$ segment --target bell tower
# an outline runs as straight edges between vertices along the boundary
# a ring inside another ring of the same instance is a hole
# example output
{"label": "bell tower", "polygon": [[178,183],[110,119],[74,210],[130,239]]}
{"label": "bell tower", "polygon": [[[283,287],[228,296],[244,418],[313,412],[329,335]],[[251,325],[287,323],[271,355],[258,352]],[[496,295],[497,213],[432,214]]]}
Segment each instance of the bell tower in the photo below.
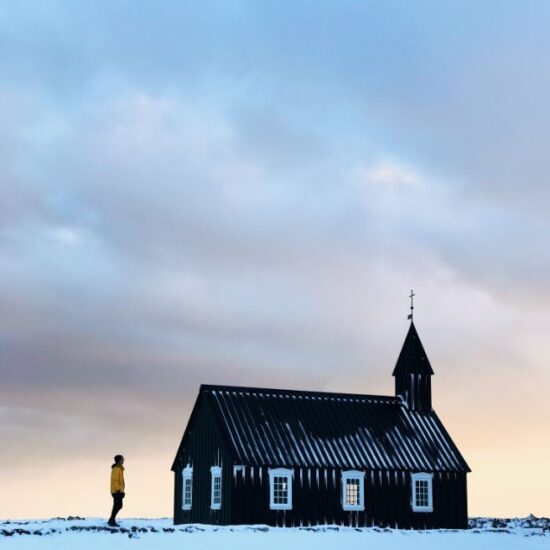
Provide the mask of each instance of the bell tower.
{"label": "bell tower", "polygon": [[393,372],[395,379],[395,390],[396,396],[401,396],[406,402],[411,410],[428,412],[432,410],[431,391],[431,377],[434,373],[418,334],[413,321],[413,301],[414,294],[411,290],[411,313],[408,317],[411,321],[410,326]]}

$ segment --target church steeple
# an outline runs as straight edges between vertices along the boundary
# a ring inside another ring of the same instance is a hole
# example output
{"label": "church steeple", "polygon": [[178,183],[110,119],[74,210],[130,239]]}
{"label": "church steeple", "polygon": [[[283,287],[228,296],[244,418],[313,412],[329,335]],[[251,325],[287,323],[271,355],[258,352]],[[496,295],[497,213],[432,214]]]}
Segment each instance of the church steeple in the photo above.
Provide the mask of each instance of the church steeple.
{"label": "church steeple", "polygon": [[426,411],[432,411],[431,396],[431,377],[434,373],[419,337],[413,321],[412,320],[406,337],[393,372],[395,379],[395,386],[396,396],[401,396],[407,403],[411,410]]}

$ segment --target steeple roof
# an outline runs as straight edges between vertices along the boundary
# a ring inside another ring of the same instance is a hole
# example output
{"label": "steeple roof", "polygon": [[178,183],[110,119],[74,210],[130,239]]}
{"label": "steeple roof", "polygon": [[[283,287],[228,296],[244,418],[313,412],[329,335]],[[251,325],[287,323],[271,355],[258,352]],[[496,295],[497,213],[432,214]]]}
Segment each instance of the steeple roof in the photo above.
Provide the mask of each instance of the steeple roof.
{"label": "steeple roof", "polygon": [[408,374],[425,374],[434,375],[433,371],[425,351],[413,322],[411,321],[410,327],[406,337],[393,372],[393,376]]}

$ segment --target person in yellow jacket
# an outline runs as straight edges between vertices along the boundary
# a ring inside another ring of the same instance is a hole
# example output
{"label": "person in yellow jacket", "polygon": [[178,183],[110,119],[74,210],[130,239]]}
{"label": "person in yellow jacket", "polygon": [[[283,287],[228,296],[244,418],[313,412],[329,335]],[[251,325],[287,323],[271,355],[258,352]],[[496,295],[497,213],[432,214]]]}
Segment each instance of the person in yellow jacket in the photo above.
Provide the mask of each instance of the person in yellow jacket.
{"label": "person in yellow jacket", "polygon": [[118,527],[116,520],[116,516],[123,506],[123,499],[125,496],[124,467],[123,468],[124,458],[121,454],[114,457],[114,464],[112,465],[110,490],[113,498],[113,506],[111,515],[108,521],[108,525],[114,527]]}

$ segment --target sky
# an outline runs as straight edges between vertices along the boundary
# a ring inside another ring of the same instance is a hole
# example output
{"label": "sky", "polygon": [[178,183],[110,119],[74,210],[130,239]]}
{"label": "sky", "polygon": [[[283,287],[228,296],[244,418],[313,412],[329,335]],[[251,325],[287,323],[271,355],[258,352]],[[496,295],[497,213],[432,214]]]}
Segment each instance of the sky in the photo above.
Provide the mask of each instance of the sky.
{"label": "sky", "polygon": [[0,4],[0,483],[0,518],[106,515],[110,507],[109,476],[113,454],[125,454],[127,487],[124,516],[170,516],[172,507],[172,461],[201,382],[393,395],[392,371],[406,333],[410,289],[416,291],[415,322],[435,372],[432,383],[434,407],[473,470],[469,478],[469,515],[550,515],[550,365],[550,185],[550,5],[542,1],[299,1],[155,1],[123,0],[21,2],[6,0]]}

